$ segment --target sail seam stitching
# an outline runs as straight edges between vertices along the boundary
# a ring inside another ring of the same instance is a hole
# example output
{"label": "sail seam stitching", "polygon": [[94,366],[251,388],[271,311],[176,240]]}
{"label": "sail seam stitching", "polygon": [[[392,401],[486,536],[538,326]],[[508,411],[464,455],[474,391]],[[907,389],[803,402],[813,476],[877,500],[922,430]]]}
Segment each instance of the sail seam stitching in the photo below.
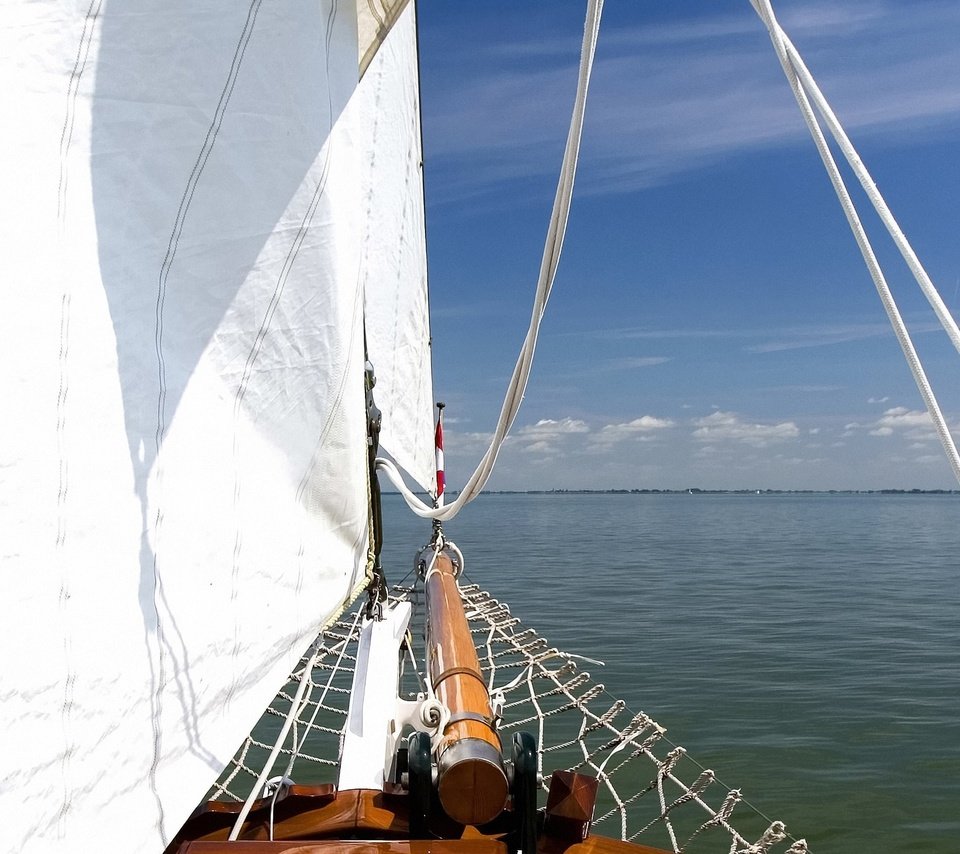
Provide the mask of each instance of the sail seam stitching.
{"label": "sail seam stitching", "polygon": [[[338,382],[336,395],[327,417],[320,430],[315,449],[298,484],[295,495],[295,502],[301,509],[301,520],[304,513],[304,497],[312,474],[316,467],[320,452],[324,446],[342,402],[349,370],[345,369]],[[339,0],[334,0],[328,18],[325,36],[326,70],[329,76],[329,63],[334,24],[340,7]],[[357,314],[362,296],[362,290],[358,272],[357,286],[355,290],[351,328],[352,332],[348,344],[348,352],[352,352]],[[303,560],[305,553],[304,537],[302,531],[298,551],[298,572],[296,590],[298,600],[302,588],[304,576]],[[318,202],[321,191],[326,183],[330,159],[330,149],[328,144],[320,186],[315,194],[314,202]],[[330,617],[328,622],[332,622],[356,597],[366,584],[366,579],[348,596],[346,602],[337,614]],[[305,234],[310,225],[315,214],[316,204],[303,228]],[[331,123],[333,118],[333,106],[328,90],[328,106]],[[357,549],[359,544],[355,543],[353,548]]]}
{"label": "sail seam stitching", "polygon": [[[76,680],[72,659],[70,608],[71,592],[64,557],[67,535],[66,511],[69,483],[69,466],[66,450],[66,414],[69,380],[69,351],[72,277],[64,276],[65,285],[61,301],[59,351],[59,384],[57,397],[58,488],[56,549],[60,565],[60,588],[58,601],[63,631],[63,651],[65,672],[61,718],[64,747],[60,765],[63,795],[57,821],[58,838],[64,838],[66,818],[71,809],[71,795],[69,779],[71,761],[75,750],[70,732]],[[90,0],[67,87],[66,107],[60,140],[60,170],[57,191],[57,217],[61,243],[64,239],[69,152],[72,144],[81,79],[85,72],[103,0]]]}
{"label": "sail seam stitching", "polygon": [[[325,190],[329,173],[330,147],[326,147],[323,162],[317,186],[278,274],[272,295],[246,359],[242,376],[235,393],[233,415],[233,439],[234,481],[233,510],[236,524],[234,542],[233,561],[231,569],[231,604],[237,601],[243,540],[239,518],[242,483],[239,461],[240,457],[240,439],[237,427],[241,409],[253,371],[253,367],[260,353],[285,287],[288,277],[305,239]],[[234,640],[231,656],[233,675],[225,700],[226,708],[230,707],[236,695],[239,682],[236,665],[240,650],[240,627],[237,617],[237,608],[231,608],[234,615]],[[326,69],[329,77],[329,60],[333,26],[337,13],[338,2],[334,2],[328,16],[325,37],[325,51]],[[333,108],[328,86],[328,123],[333,124]],[[302,569],[298,569],[297,593],[302,584]],[[303,554],[302,542],[297,555]]]}
{"label": "sail seam stitching", "polygon": [[[158,600],[162,598],[162,584],[158,563],[161,530],[163,521],[162,496],[163,467],[161,449],[165,433],[166,367],[163,352],[163,322],[168,278],[177,252],[185,223],[196,189],[214,146],[228,105],[233,93],[245,53],[251,37],[262,0],[254,0],[248,8],[244,25],[234,50],[230,68],[211,121],[182,195],[159,274],[155,321],[155,344],[158,366],[157,426],[155,437],[157,466],[155,476],[158,496],[154,528],[155,543],[153,553],[154,592],[153,598],[156,623],[158,670],[158,680],[152,686],[151,698],[154,751],[149,774],[152,789],[156,792],[156,778],[162,750],[162,736],[160,728],[160,718],[162,714],[162,696],[165,680],[163,625]],[[163,805],[158,801],[158,828],[161,838],[166,842]]]}

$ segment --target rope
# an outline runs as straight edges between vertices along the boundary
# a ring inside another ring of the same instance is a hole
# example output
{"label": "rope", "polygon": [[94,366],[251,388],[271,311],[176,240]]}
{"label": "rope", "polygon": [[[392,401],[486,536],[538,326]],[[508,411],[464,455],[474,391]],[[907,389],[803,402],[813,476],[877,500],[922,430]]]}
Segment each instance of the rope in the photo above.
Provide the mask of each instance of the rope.
{"label": "rope", "polygon": [[[684,750],[665,738],[665,729],[644,713],[631,714],[622,701],[615,700],[585,672],[578,672],[574,656],[531,642],[537,632],[517,625],[508,608],[475,585],[461,587],[471,625],[479,623],[478,657],[492,687],[507,698],[500,729],[517,731],[535,723],[538,731],[538,766],[542,773],[544,754],[551,753],[554,765],[569,762],[568,770],[591,769],[602,785],[591,833],[611,833],[613,822],[621,839],[634,840],[641,836],[649,844],[659,844],[653,834],[662,833],[668,846],[675,852],[688,850],[694,837],[720,832],[727,835],[729,851],[773,852],[787,837],[782,823],[767,818],[743,798],[739,790],[727,788],[715,807],[711,803],[722,784],[715,773],[690,759]],[[760,839],[752,843],[729,823],[736,805],[742,804],[766,820],[768,827]],[[805,842],[793,839],[789,854],[806,852]],[[522,670],[516,678],[503,675],[516,666]],[[645,767],[652,772],[645,785],[642,779]],[[571,732],[570,718],[579,719],[578,726]],[[670,749],[662,756],[653,751],[664,746]],[[624,713],[631,715],[625,725],[619,719]],[[547,717],[554,721],[550,728],[543,727]],[[707,819],[692,821],[698,811]],[[523,710],[533,707],[533,715],[524,715]],[[683,776],[695,777],[692,782],[684,782]],[[619,794],[627,786],[627,796]]]}
{"label": "rope", "polygon": [[955,346],[960,352],[960,331],[882,198],[876,186],[802,60],[776,19],[770,0],[750,0],[752,6],[767,28],[779,60],[808,127],[879,295],[935,429],[956,477],[960,483],[960,455],[884,275],[808,98],[813,99],[844,154]]}
{"label": "rope", "polygon": [[[228,838],[229,841],[235,841],[238,837],[243,825],[257,797],[270,773],[293,723],[299,714],[304,693],[311,682],[311,675],[313,666],[320,654],[322,647],[318,646],[304,669],[302,677],[288,714],[271,752],[255,784],[252,788],[236,820]],[[318,706],[322,704],[340,664],[347,646],[353,638],[357,624],[363,612],[358,609],[349,635],[342,640],[339,656],[333,668],[326,686],[318,702]],[[294,761],[290,761],[290,769]]]}
{"label": "rope", "polygon": [[498,422],[491,443],[477,467],[455,501],[445,506],[434,508],[427,505],[407,487],[400,472],[391,461],[381,458],[376,461],[377,470],[383,471],[403,496],[411,510],[420,517],[445,521],[453,518],[482,491],[492,472],[499,453],[520,408],[531,370],[541,322],[553,286],[569,216],[587,96],[598,36],[603,0],[588,0],[575,101],[562,162],[560,176],[545,243],[529,327],[508,386]]}
{"label": "rope", "polygon": [[[788,838],[782,824],[763,815],[742,796],[665,737],[665,729],[644,713],[633,713],[577,666],[582,659],[551,647],[533,628],[526,628],[510,614],[509,608],[473,584],[460,586],[481,669],[492,693],[503,699],[498,726],[503,733],[527,729],[537,734],[537,767],[542,776],[547,755],[547,772],[560,766],[572,771],[592,771],[601,782],[591,832],[679,851],[696,850],[792,854],[806,854],[805,842]],[[349,672],[351,656],[343,651],[346,644],[355,643],[359,622],[353,620],[326,629],[318,651],[304,659],[290,681],[305,684],[311,670],[333,670],[341,679]],[[322,743],[336,733],[331,727],[307,724],[312,741],[297,743],[303,761],[330,764],[339,754]],[[735,810],[752,810],[763,822],[749,839],[732,824]],[[252,779],[257,776],[247,752],[250,744],[269,750],[270,746],[249,738],[233,763]],[[422,584],[414,588],[394,588],[390,602],[421,596]],[[285,692],[279,697],[303,714],[309,698],[299,702]],[[422,624],[411,626],[409,643],[422,636]],[[223,782],[215,787],[219,796],[234,797]],[[272,787],[264,792],[278,803],[283,794]],[[289,718],[289,712],[278,701],[274,715]],[[341,714],[340,710],[324,705],[324,715]],[[335,684],[328,689],[339,700]],[[340,734],[347,720],[343,712]],[[309,742],[311,755],[302,752]]]}
{"label": "rope", "polygon": [[909,268],[955,348],[960,352],[960,329],[893,215],[863,162],[799,53],[787,35],[781,30],[783,44],[792,66],[807,93],[812,99],[830,131]]}

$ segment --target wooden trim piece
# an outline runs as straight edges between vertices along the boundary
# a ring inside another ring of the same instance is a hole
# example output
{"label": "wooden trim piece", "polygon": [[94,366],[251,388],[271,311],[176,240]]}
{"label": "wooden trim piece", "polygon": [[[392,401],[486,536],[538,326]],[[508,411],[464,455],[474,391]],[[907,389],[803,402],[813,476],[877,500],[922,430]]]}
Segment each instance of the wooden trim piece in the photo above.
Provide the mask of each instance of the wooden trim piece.
{"label": "wooden trim piece", "polygon": [[473,839],[469,840],[392,841],[366,841],[346,840],[307,842],[238,841],[234,842],[216,841],[200,841],[186,842],[178,849],[177,854],[507,854],[507,844],[493,839]]}
{"label": "wooden trim piece", "polygon": [[612,839],[605,837],[591,835],[585,840],[566,849],[566,854],[670,854],[663,849],[651,847],[644,845]]}
{"label": "wooden trim piece", "polygon": [[[382,839],[409,839],[408,802],[407,794],[395,794],[370,790],[352,790],[331,794],[328,798],[291,795],[277,802],[274,811],[274,840],[319,839],[370,835]],[[226,841],[235,820],[235,815],[215,807],[199,810],[184,826],[167,850],[167,854],[174,854],[183,840]],[[269,810],[256,814],[252,813],[241,830],[240,840],[269,840]]]}
{"label": "wooden trim piece", "polygon": [[[380,840],[374,841],[352,840],[315,840],[290,841],[242,840],[233,842],[199,840],[184,842],[174,850],[175,854],[507,854],[507,845],[501,840],[485,837],[444,840]],[[592,836],[565,849],[566,854],[670,854],[665,850],[603,837]]]}
{"label": "wooden trim piece", "polygon": [[[335,795],[335,787],[331,784],[324,784],[313,786],[299,785],[293,784],[288,787],[277,796],[276,803],[280,803],[290,797],[308,798],[326,801],[332,799]],[[237,815],[242,811],[243,802],[208,801],[197,810],[194,815],[205,813],[215,813]],[[260,810],[268,808],[273,800],[272,796],[257,799],[252,803],[250,814],[255,813]]]}
{"label": "wooden trim piece", "polygon": [[543,835],[542,854],[554,854],[559,851],[564,851],[572,845],[583,841],[588,835],[594,812],[599,783],[596,777],[568,771],[559,770],[552,773],[543,824]]}

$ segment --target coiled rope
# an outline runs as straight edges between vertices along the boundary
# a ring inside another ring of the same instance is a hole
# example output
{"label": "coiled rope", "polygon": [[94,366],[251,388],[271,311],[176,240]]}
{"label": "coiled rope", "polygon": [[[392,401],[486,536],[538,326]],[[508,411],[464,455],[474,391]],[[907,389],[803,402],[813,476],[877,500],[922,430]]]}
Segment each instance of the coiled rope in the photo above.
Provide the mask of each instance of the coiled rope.
{"label": "coiled rope", "polygon": [[478,466],[454,502],[435,508],[426,504],[407,487],[399,470],[389,459],[377,458],[375,467],[384,473],[403,496],[411,510],[420,517],[444,521],[451,519],[482,491],[492,472],[499,453],[519,410],[532,366],[540,325],[555,278],[567,225],[578,159],[586,101],[599,31],[603,0],[588,0],[575,101],[562,162],[560,176],[545,243],[529,327],[511,378],[492,440]]}

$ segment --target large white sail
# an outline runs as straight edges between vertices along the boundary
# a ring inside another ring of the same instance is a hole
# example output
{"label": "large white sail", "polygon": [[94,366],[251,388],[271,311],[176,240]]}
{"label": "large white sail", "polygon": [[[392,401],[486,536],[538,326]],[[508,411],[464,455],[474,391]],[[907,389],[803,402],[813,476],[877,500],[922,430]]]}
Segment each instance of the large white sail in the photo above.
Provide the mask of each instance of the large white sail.
{"label": "large white sail", "polygon": [[[364,395],[364,282],[371,279],[370,242],[392,215],[369,212],[385,203],[369,180],[374,146],[369,123],[379,101],[363,89],[386,74],[375,56],[358,92],[357,6],[338,0],[296,6],[177,0],[159,5],[93,1],[86,9],[51,0],[7,14],[0,37],[7,115],[17,117],[0,136],[6,188],[0,201],[5,309],[0,314],[0,393],[6,405],[0,428],[1,596],[7,617],[0,645],[0,808],[9,850],[160,850],[193,808],[313,636],[362,583],[368,556],[368,484]],[[418,171],[406,175],[403,237],[380,235],[386,245],[422,238],[422,202]],[[399,49],[389,36],[379,52],[392,63],[415,61],[411,9],[397,35],[410,43]],[[377,349],[384,410],[409,371],[388,367],[389,355]],[[403,341],[427,337],[425,311],[405,311]],[[429,369],[416,392],[429,421]],[[424,275],[416,273],[414,305],[424,305]],[[402,86],[416,86],[416,70],[405,70]]]}
{"label": "large white sail", "polygon": [[427,264],[424,224],[422,160],[414,10],[412,2],[402,13],[366,71],[349,109],[356,110],[353,126],[372,144],[366,147],[361,169],[363,188],[362,276],[364,287],[368,352],[377,376],[375,399],[383,414],[381,445],[426,491],[435,490],[436,466],[433,446],[431,360],[428,327]]}

